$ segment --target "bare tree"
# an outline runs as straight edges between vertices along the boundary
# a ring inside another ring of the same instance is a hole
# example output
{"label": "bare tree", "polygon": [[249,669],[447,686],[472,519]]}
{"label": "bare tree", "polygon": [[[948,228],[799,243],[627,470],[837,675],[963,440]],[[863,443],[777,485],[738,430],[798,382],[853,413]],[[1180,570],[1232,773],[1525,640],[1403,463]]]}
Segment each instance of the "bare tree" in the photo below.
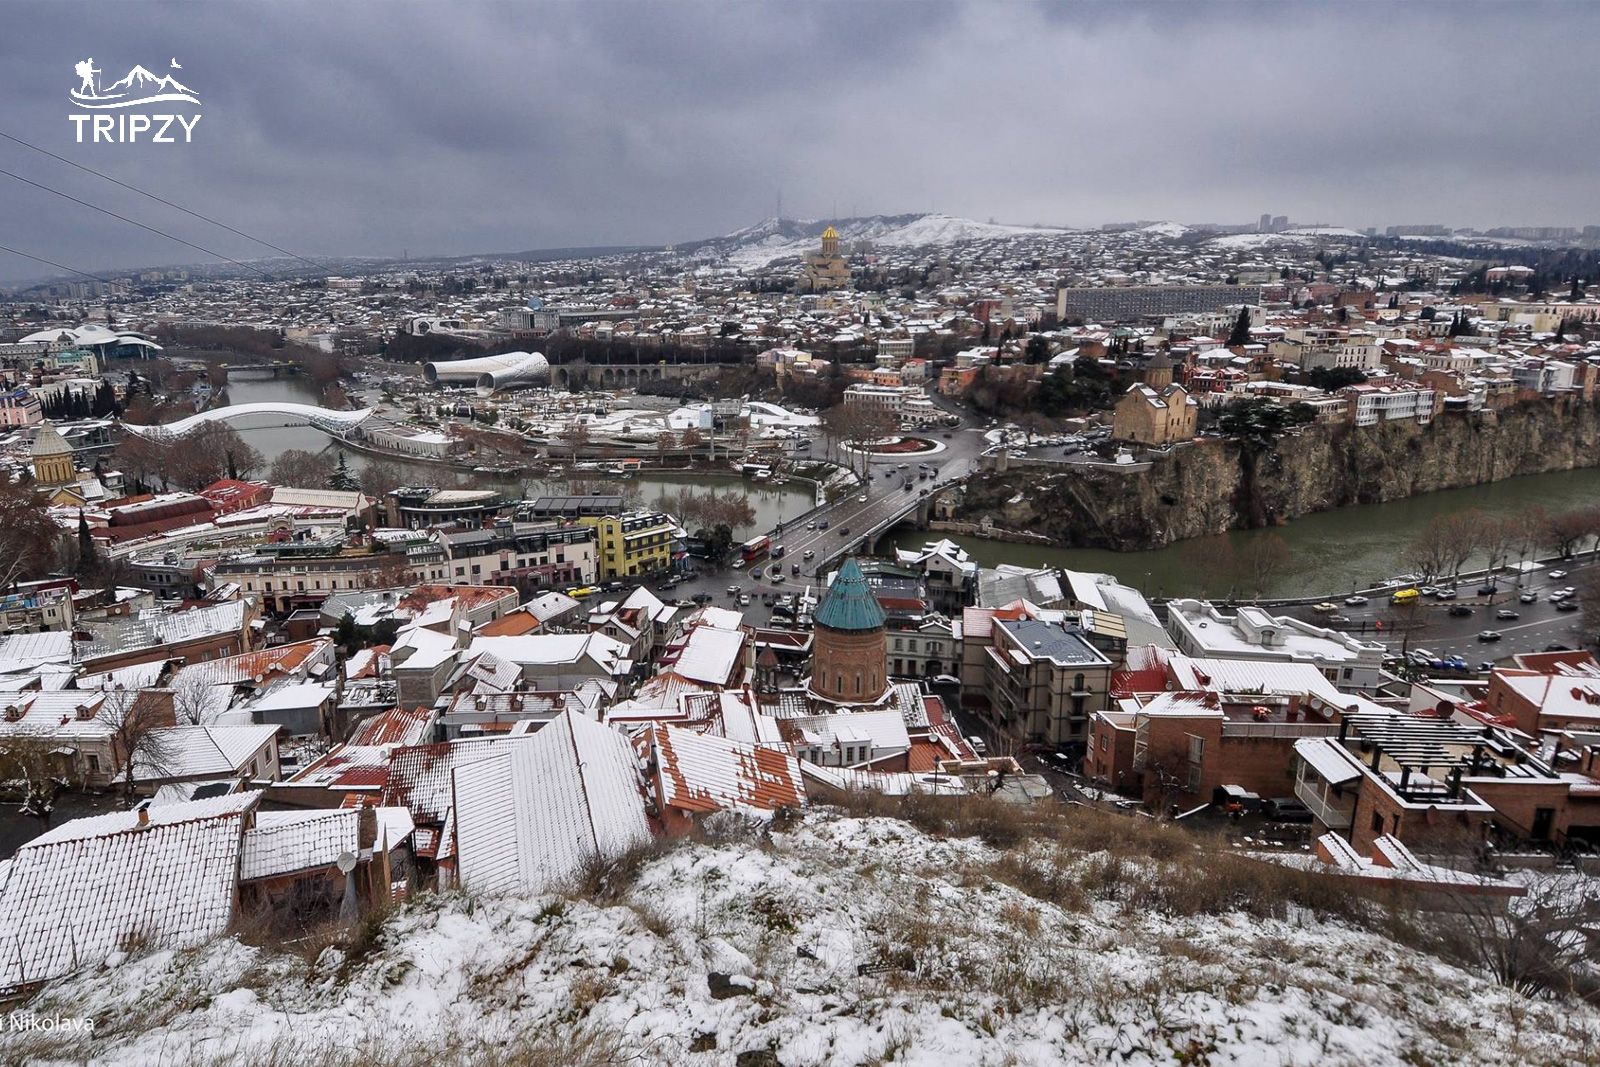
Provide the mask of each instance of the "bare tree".
{"label": "bare tree", "polygon": [[0,740],[0,779],[21,784],[21,813],[38,820],[41,833],[51,828],[55,802],[61,793],[79,784],[72,779],[70,769],[55,754],[56,743],[46,736],[16,735]]}
{"label": "bare tree", "polygon": [[184,725],[204,725],[209,719],[212,703],[212,685],[198,676],[192,675],[188,678],[180,680],[171,690],[173,717],[176,723]]}
{"label": "bare tree", "polygon": [[287,449],[273,461],[268,477],[275,485],[289,487],[324,487],[336,466],[334,458],[324,452],[315,453],[298,449]]}
{"label": "bare tree", "polygon": [[32,488],[10,480],[0,472],[0,589],[9,590],[18,581],[43,575],[56,563],[64,531],[50,518],[44,496]]}
{"label": "bare tree", "polygon": [[163,729],[174,725],[172,701],[152,691],[130,690],[119,684],[105,693],[97,716],[109,726],[114,760],[118,761],[124,798],[131,803],[137,776],[143,774],[161,776],[172,772],[177,763],[177,753]]}
{"label": "bare tree", "polygon": [[1572,555],[1576,546],[1586,537],[1591,536],[1594,531],[1593,518],[1585,508],[1546,516],[1544,530],[1544,541],[1555,548],[1559,556],[1568,557]]}
{"label": "bare tree", "polygon": [[1252,590],[1255,597],[1260,598],[1276,577],[1286,571],[1292,565],[1293,555],[1286,542],[1278,534],[1270,532],[1253,536],[1237,555],[1237,564],[1241,582],[1244,587]]}
{"label": "bare tree", "polygon": [[360,475],[361,490],[369,497],[377,499],[403,486],[406,480],[403,469],[397,464],[386,460],[376,459],[368,459]]}
{"label": "bare tree", "polygon": [[1184,570],[1198,581],[1203,595],[1224,595],[1231,598],[1238,572],[1238,565],[1231,540],[1225,533],[1184,540],[1180,545],[1178,554]]}
{"label": "bare tree", "polygon": [[591,436],[588,425],[581,421],[574,419],[561,431],[560,438],[567,443],[569,456],[573,459],[577,458],[582,450],[589,442]]}

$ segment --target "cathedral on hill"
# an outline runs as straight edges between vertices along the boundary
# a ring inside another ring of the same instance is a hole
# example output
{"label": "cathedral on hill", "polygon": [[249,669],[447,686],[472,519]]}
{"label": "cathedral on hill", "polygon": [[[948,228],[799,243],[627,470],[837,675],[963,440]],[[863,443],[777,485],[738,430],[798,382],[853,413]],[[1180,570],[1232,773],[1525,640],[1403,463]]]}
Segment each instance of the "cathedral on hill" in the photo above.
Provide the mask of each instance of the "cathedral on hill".
{"label": "cathedral on hill", "polygon": [[831,225],[821,235],[820,251],[806,255],[798,287],[801,292],[822,292],[844,287],[850,285],[850,271],[846,260],[839,252],[839,235]]}

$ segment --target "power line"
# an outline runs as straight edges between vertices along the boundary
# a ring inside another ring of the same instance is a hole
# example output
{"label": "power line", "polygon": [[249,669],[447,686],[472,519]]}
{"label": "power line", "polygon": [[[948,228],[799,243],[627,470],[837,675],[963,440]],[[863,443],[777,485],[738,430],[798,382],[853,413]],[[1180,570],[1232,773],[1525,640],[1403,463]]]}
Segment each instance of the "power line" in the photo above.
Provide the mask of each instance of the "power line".
{"label": "power line", "polygon": [[107,285],[128,290],[129,286],[41,257],[36,256],[5,245],[0,243],[0,250],[75,274],[95,280]]}
{"label": "power line", "polygon": [[1,168],[0,175],[5,175],[29,185],[130,224],[245,269],[254,271],[265,278],[271,278],[269,273],[249,264],[238,261],[219,253],[156,228],[147,225],[110,210],[88,202],[61,191]]}
{"label": "power line", "polygon": [[141,194],[162,204],[274,250],[323,270],[331,270],[331,267],[240,230],[200,213],[176,204],[160,196],[62,156],[0,130],[0,138],[4,138],[129,190]]}

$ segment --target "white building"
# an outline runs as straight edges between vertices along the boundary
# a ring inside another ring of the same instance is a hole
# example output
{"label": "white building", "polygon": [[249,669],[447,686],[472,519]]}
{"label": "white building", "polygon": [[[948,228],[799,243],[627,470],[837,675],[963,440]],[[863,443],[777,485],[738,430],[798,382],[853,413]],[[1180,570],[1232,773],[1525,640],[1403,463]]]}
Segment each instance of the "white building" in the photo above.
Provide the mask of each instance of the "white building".
{"label": "white building", "polygon": [[1435,413],[1436,391],[1431,388],[1384,388],[1367,385],[1357,385],[1341,390],[1341,395],[1350,397],[1352,417],[1357,426],[1373,425],[1381,421],[1411,418],[1424,425],[1431,422]]}
{"label": "white building", "polygon": [[1181,652],[1191,657],[1212,659],[1302,663],[1316,666],[1329,681],[1343,691],[1371,690],[1378,686],[1385,646],[1284,616],[1275,616],[1260,607],[1242,607],[1235,616],[1224,616],[1208,602],[1190,599],[1169,601],[1167,628]]}

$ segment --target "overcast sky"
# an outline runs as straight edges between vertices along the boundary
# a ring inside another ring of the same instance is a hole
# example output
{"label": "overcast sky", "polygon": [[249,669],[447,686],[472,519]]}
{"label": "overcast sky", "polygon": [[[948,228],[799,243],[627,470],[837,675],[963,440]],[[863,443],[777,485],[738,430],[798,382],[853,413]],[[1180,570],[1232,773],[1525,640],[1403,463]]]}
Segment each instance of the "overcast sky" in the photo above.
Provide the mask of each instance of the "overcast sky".
{"label": "overcast sky", "polygon": [[[1075,5],[872,3],[273,4],[6,4],[0,15],[0,129],[308,255],[459,254],[558,246],[673,242],[725,232],[772,214],[780,185],[786,217],[936,211],[984,219],[1088,225],[1117,220],[1245,221],[1265,212],[1355,226],[1431,221],[1463,226],[1600,224],[1600,79],[1591,75],[1600,5]],[[0,243],[88,270],[195,261],[199,254],[0,175]],[[180,78],[202,104],[147,108],[201,114],[191,145],[74,144],[73,65],[92,56],[105,86],[136,65]],[[1,139],[0,166],[240,259],[268,252]],[[57,273],[0,251],[0,279]]]}

